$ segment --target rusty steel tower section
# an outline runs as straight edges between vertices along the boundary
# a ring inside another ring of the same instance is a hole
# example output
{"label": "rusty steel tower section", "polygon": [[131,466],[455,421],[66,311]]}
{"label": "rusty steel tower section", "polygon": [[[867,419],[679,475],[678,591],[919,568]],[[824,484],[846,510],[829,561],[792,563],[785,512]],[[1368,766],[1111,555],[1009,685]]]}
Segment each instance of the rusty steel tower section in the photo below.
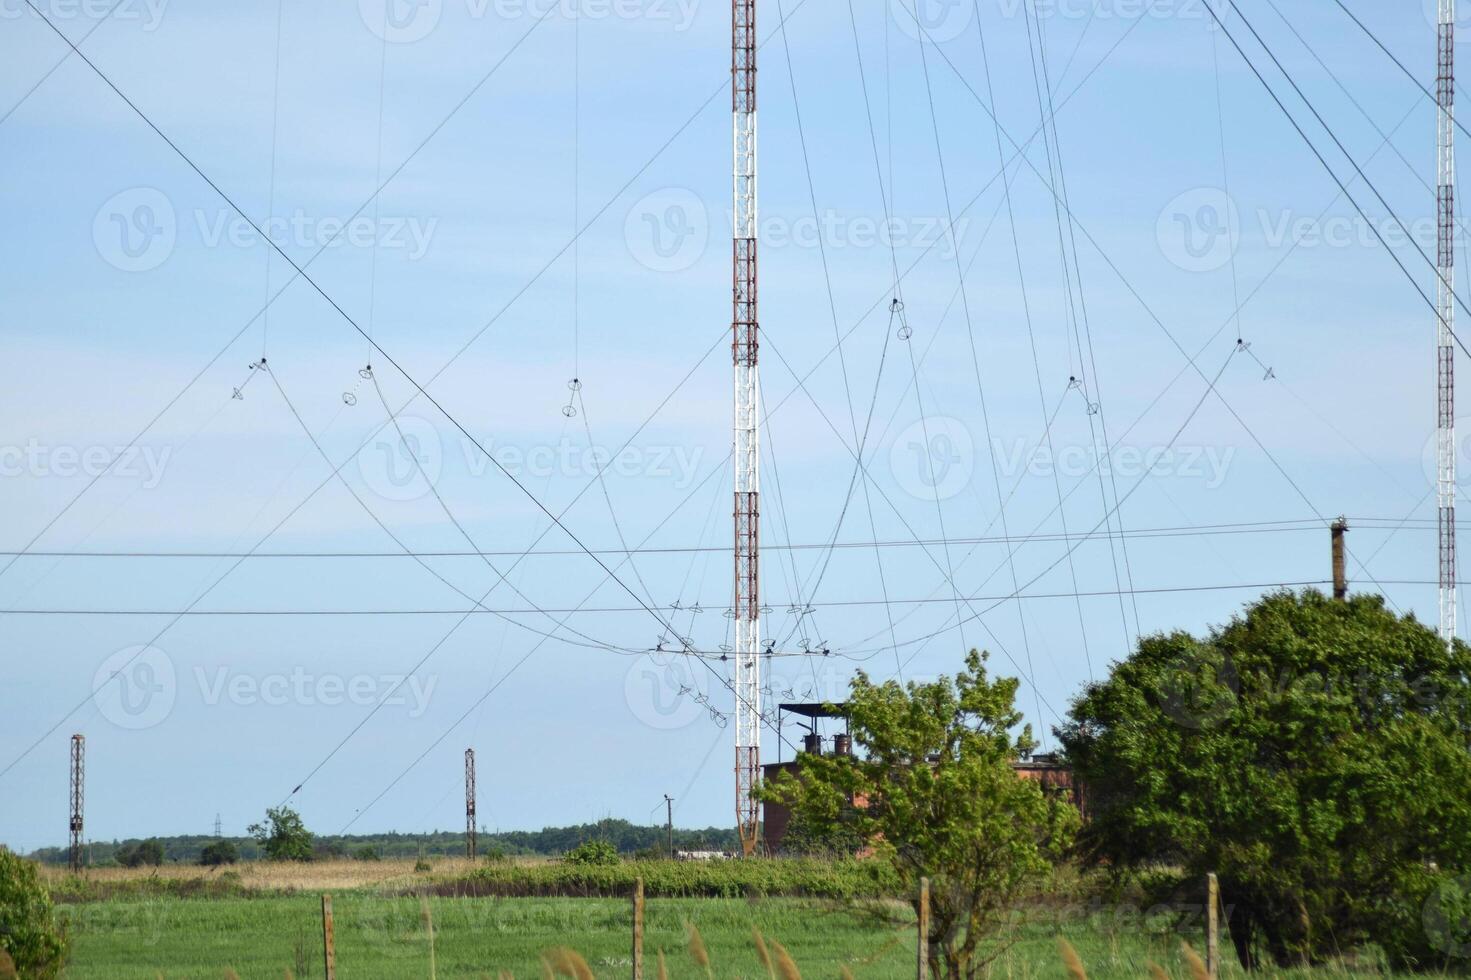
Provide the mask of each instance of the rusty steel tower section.
{"label": "rusty steel tower section", "polygon": [[467,748],[464,753],[465,777],[466,849],[467,857],[474,859],[476,855],[476,790],[475,757],[473,748]]}
{"label": "rusty steel tower section", "polygon": [[760,769],[761,689],[760,675],[759,456],[757,133],[755,0],[732,0],[733,210],[733,309],[732,332],[733,369],[734,551],[734,664],[736,817],[743,853],[751,855],[757,846],[760,806],[754,795]]}
{"label": "rusty steel tower section", "polygon": [[1454,126],[1454,36],[1455,0],[1439,0],[1437,35],[1437,279],[1437,466],[1439,624],[1440,635],[1448,644],[1456,635],[1456,558],[1455,535],[1456,450],[1454,427]]}
{"label": "rusty steel tower section", "polygon": [[69,832],[69,868],[74,873],[78,873],[82,870],[84,853],[83,836],[84,823],[85,737],[81,734],[72,734],[70,742],[70,809]]}

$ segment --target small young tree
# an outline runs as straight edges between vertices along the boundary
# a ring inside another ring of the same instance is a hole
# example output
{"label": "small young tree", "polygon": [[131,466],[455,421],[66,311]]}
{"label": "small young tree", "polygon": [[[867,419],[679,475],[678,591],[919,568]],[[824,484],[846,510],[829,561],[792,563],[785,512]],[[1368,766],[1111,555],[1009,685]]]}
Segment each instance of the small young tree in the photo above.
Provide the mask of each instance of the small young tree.
{"label": "small young tree", "polygon": [[287,806],[268,808],[265,821],[250,825],[247,830],[257,841],[268,859],[275,860],[310,861],[313,856],[313,836],[305,827],[301,817],[295,810]]}
{"label": "small young tree", "polygon": [[854,834],[892,864],[909,894],[917,896],[921,877],[931,878],[931,970],[936,976],[958,980],[979,976],[1011,942],[1008,913],[1049,871],[1052,859],[1070,844],[1079,815],[1068,801],[1045,795],[1037,783],[1018,777],[1011,763],[1032,745],[1029,730],[1012,737],[1022,718],[1015,707],[1016,679],[988,679],[984,654],[972,650],[961,673],[929,683],[873,682],[861,670],[851,684],[847,714],[856,754],[839,756],[799,755],[797,776],[786,772],[758,790],[764,800],[786,806],[811,835],[832,839]]}

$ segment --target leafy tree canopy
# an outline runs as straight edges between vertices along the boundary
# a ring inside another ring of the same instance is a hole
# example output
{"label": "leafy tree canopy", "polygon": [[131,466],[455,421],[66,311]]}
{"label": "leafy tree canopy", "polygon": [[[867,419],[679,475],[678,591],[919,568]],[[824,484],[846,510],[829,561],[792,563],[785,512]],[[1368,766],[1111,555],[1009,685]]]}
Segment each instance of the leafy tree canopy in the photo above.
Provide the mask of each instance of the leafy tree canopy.
{"label": "leafy tree canopy", "polygon": [[949,978],[976,977],[1006,947],[1008,912],[1050,870],[1050,859],[1067,846],[1077,826],[1077,812],[1067,801],[1046,796],[1037,783],[1019,778],[1010,764],[1032,745],[1029,730],[1012,737],[1022,718],[1015,709],[1016,679],[988,679],[984,653],[970,652],[963,672],[928,683],[873,682],[861,671],[853,680],[848,701],[849,725],[856,751],[853,756],[798,755],[799,774],[784,773],[759,790],[764,799],[788,806],[808,834],[829,839],[854,834],[894,866],[907,893],[917,895],[921,877],[931,878],[931,972]]}
{"label": "leafy tree canopy", "polygon": [[155,839],[146,839],[120,848],[116,853],[116,860],[122,866],[132,868],[146,866],[161,866],[165,857],[164,848],[161,842]]}
{"label": "leafy tree canopy", "polygon": [[1366,941],[1378,942],[1403,967],[1439,968],[1471,948],[1455,931],[1470,920],[1443,913],[1465,903],[1464,891],[1446,887],[1471,866],[1471,709],[1471,651],[1459,641],[1447,648],[1434,631],[1369,595],[1338,602],[1312,591],[1269,594],[1225,626],[1200,639],[1183,632],[1142,637],[1135,652],[1075,700],[1070,721],[1058,734],[1086,791],[1090,820],[1084,842],[1121,867],[1173,862],[1197,878],[1217,872],[1238,956],[1246,966],[1313,964]]}
{"label": "leafy tree canopy", "polygon": [[287,806],[267,809],[265,822],[250,825],[247,829],[260,845],[266,857],[273,860],[311,861],[313,856],[313,836],[305,827],[301,817],[295,810]]}

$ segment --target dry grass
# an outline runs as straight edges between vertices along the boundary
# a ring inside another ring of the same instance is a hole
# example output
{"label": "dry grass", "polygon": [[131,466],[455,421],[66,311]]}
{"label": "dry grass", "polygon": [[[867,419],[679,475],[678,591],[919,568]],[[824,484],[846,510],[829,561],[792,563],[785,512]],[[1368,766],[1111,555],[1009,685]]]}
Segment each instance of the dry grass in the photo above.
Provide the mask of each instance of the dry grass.
{"label": "dry grass", "polygon": [[1082,961],[1076,950],[1066,938],[1059,936],[1057,942],[1060,956],[1068,977],[1072,980],[1087,980],[1087,973]]}
{"label": "dry grass", "polygon": [[1181,941],[1182,953],[1186,961],[1191,974],[1192,980],[1210,980],[1209,973],[1204,962],[1188,942]]}
{"label": "dry grass", "polygon": [[787,949],[780,943],[773,939],[770,944],[774,952],[778,976],[783,980],[801,980],[801,974]]}
{"label": "dry grass", "polygon": [[[157,868],[95,868],[85,871],[83,877],[90,881],[102,883],[126,883],[154,878],[183,881],[212,881],[229,872],[237,876],[237,884],[246,890],[279,892],[333,890],[384,887],[406,887],[415,884],[463,877],[484,864],[465,858],[436,858],[429,859],[433,869],[429,872],[414,872],[415,859],[386,859],[378,861],[336,860],[305,862],[283,862],[253,861],[220,868],[209,868],[187,864],[166,864]],[[64,867],[42,866],[41,877],[49,888],[59,885],[71,876]]]}

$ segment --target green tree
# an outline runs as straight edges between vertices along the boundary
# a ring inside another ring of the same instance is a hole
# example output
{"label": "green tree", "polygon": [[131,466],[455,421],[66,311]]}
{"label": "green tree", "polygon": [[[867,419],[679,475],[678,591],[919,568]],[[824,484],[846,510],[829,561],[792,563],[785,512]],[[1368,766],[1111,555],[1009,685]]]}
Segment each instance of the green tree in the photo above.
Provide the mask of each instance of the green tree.
{"label": "green tree", "polygon": [[232,840],[220,839],[204,846],[201,852],[200,865],[214,867],[229,864],[236,864],[239,858],[238,851]]}
{"label": "green tree", "polygon": [[1183,632],[1142,637],[1135,653],[1077,698],[1060,738],[1086,791],[1089,816],[1084,842],[1118,867],[1176,863],[1197,881],[1210,871],[1218,873],[1238,958],[1247,968],[1312,964],[1370,940],[1384,947],[1401,967],[1438,968],[1470,948],[1451,934],[1466,923],[1453,914],[1446,930],[1436,928],[1433,911],[1461,908],[1462,893],[1443,887],[1471,858],[1470,651],[1459,641],[1447,647],[1432,630],[1368,595],[1337,602],[1311,590],[1269,594],[1225,626],[1200,639]]}
{"label": "green tree", "polygon": [[120,865],[130,868],[146,866],[160,866],[164,860],[164,849],[162,843],[155,839],[148,839],[118,848],[115,858]]}
{"label": "green tree", "polygon": [[853,834],[893,865],[905,890],[916,899],[922,876],[931,879],[931,968],[936,977],[975,978],[1010,944],[1009,911],[1049,873],[1052,859],[1069,845],[1079,818],[1068,801],[1045,795],[1036,783],[1018,778],[1011,763],[1031,745],[1030,731],[1012,737],[1022,718],[1015,708],[1016,679],[988,679],[984,653],[970,652],[963,672],[928,683],[873,682],[861,670],[852,682],[848,703],[849,727],[857,752],[843,756],[798,755],[798,774],[784,773],[758,790],[762,799],[787,806],[807,834],[828,840]]}
{"label": "green tree", "polygon": [[311,861],[313,856],[313,836],[306,828],[299,814],[287,805],[268,809],[265,821],[250,825],[247,829],[259,844],[268,860]]}
{"label": "green tree", "polygon": [[55,920],[51,899],[39,878],[37,865],[0,846],[0,950],[7,954],[19,976],[45,979],[58,976],[66,957],[68,943],[65,931]]}

